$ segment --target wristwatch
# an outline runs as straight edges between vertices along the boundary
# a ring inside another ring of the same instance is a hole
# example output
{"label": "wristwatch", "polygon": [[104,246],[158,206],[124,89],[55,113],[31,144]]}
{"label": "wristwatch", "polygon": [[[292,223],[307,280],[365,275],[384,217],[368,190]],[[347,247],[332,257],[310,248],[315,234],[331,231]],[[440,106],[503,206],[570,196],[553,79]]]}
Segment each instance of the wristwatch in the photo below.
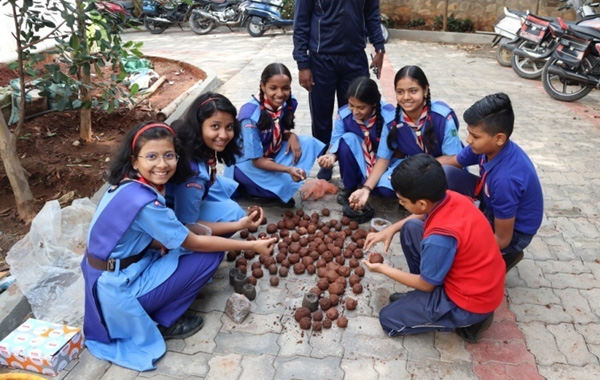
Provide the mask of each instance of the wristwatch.
{"label": "wristwatch", "polygon": [[378,55],[380,53],[385,54],[385,48],[383,48],[375,50],[375,51]]}

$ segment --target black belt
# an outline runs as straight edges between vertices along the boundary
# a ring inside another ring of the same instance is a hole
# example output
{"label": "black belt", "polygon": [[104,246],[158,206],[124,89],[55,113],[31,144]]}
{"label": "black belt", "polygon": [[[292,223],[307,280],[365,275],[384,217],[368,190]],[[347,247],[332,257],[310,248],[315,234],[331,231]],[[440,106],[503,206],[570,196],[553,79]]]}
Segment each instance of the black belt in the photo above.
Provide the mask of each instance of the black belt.
{"label": "black belt", "polygon": [[[86,254],[87,258],[88,264],[92,267],[96,269],[105,271],[114,272],[116,265],[116,259],[112,258],[108,260],[101,260],[94,257],[88,253]],[[136,255],[121,259],[120,260],[120,271],[126,268],[132,264],[137,262],[144,256],[145,250],[140,253]]]}

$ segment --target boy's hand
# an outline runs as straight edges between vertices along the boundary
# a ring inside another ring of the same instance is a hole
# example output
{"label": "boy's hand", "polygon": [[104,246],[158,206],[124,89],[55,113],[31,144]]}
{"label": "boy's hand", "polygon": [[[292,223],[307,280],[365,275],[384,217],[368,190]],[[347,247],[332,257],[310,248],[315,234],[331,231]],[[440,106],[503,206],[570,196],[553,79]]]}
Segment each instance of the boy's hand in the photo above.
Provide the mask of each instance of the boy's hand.
{"label": "boy's hand", "polygon": [[253,247],[252,249],[260,255],[271,255],[273,251],[275,243],[277,242],[277,238],[264,238],[253,241],[252,242]]}
{"label": "boy's hand", "polygon": [[379,273],[381,273],[383,267],[388,265],[381,263],[371,263],[370,261],[370,257],[376,252],[370,252],[366,258],[362,260],[362,262],[367,268],[370,272]]}
{"label": "boy's hand", "polygon": [[364,250],[368,250],[375,244],[379,242],[384,242],[384,251],[387,255],[387,252],[391,243],[392,239],[394,235],[394,231],[389,227],[377,232],[373,232],[368,234],[365,240],[364,246]]}

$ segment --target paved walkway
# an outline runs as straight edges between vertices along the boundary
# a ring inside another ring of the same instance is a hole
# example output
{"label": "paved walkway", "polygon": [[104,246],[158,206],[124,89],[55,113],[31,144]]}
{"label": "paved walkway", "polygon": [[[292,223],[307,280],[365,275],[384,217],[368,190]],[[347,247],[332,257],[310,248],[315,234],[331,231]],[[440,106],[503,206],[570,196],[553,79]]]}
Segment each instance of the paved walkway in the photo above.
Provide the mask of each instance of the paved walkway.
{"label": "paved walkway", "polygon": [[[593,93],[576,104],[558,103],[547,96],[539,82],[520,79],[510,68],[500,67],[490,54],[472,54],[453,46],[392,40],[388,43],[382,85],[386,100],[393,103],[392,81],[395,71],[405,64],[419,64],[428,76],[434,98],[443,99],[455,109],[460,119],[466,108],[486,94],[502,91],[510,95],[516,112],[516,127],[513,139],[527,151],[536,165],[544,188],[545,212],[543,226],[526,252],[526,258],[506,277],[506,300],[495,315],[495,322],[479,344],[465,344],[455,333],[434,333],[392,339],[383,334],[376,315],[391,292],[406,290],[380,275],[367,274],[363,282],[365,290],[358,298],[358,309],[346,313],[350,322],[346,329],[332,328],[313,335],[299,329],[292,316],[304,293],[315,285],[315,275],[289,276],[273,288],[264,277],[259,283],[257,299],[253,302],[252,313],[242,324],[235,324],[223,312],[226,299],[232,291],[226,275],[232,263],[223,263],[209,286],[205,288],[193,306],[206,320],[205,328],[189,339],[169,341],[167,354],[158,362],[156,371],[140,373],[97,360],[86,351],[59,376],[68,380],[91,379],[345,379],[600,379],[600,217],[600,167],[598,151],[600,144],[600,94]],[[227,95],[238,108],[257,90],[260,73],[266,64],[275,61],[283,62],[297,75],[292,56],[291,34],[253,38],[244,33],[218,32],[203,36],[171,29],[159,36],[142,33],[127,34],[126,38],[144,42],[143,52],[178,59],[215,70],[221,84],[217,91]],[[307,95],[294,78],[293,89],[300,103],[296,118],[298,131],[310,134]],[[341,209],[331,196],[317,202],[305,202],[297,205],[310,213],[326,206],[332,209],[331,218],[341,218]],[[377,215],[394,221],[398,217],[394,203],[378,202]],[[388,258],[394,265],[406,267],[398,241],[390,248],[394,255]],[[271,222],[279,220],[285,210],[268,206],[267,216]],[[466,131],[463,125],[460,134],[464,141]]]}

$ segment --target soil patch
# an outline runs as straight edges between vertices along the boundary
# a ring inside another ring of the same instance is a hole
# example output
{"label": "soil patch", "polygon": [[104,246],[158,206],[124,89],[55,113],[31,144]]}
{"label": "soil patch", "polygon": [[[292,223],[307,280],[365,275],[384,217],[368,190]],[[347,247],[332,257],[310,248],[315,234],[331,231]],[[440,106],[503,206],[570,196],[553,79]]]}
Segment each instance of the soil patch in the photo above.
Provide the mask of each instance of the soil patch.
{"label": "soil patch", "polygon": [[[165,107],[182,93],[201,79],[206,79],[206,74],[201,70],[188,64],[163,58],[147,57],[153,62],[155,71],[160,75],[166,75],[167,79],[156,92],[131,111],[126,108],[109,114],[99,111],[93,111],[92,116],[93,141],[89,143],[79,142],[79,111],[68,111],[49,113],[26,122],[17,142],[17,147],[21,162],[29,176],[29,183],[39,210],[46,202],[66,195],[70,199],[92,196],[104,182],[108,164],[112,153],[126,131],[133,126],[141,122],[155,120],[157,112]],[[4,257],[13,244],[21,238],[29,231],[29,226],[21,222],[18,218],[13,194],[1,160],[0,161],[0,271],[5,267]],[[0,86],[6,86],[9,80],[15,77],[15,73],[4,65],[0,65]]]}

